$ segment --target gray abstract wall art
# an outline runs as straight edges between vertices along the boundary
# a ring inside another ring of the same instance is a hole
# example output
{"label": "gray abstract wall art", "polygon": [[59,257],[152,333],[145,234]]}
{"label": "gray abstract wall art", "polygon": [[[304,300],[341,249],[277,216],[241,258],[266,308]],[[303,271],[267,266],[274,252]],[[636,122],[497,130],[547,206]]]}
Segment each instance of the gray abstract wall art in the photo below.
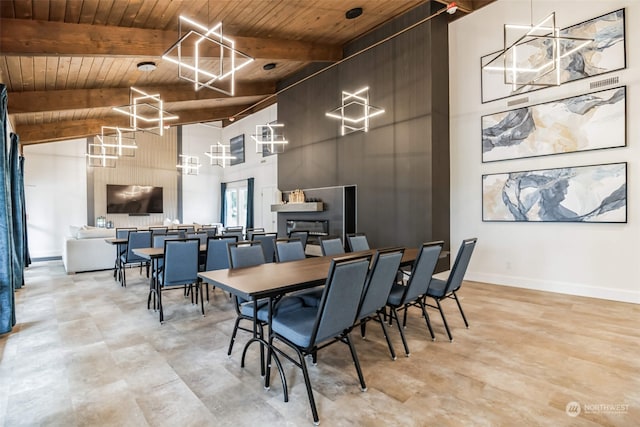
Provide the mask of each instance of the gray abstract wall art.
{"label": "gray abstract wall art", "polygon": [[[590,44],[560,59],[560,84],[615,71],[626,68],[625,37],[625,9],[620,9],[581,23],[560,30],[560,36],[593,39]],[[484,103],[525,93],[547,87],[543,78],[537,82],[544,86],[532,85],[527,85],[513,92],[511,84],[506,84],[504,72],[494,70],[492,71],[482,68],[496,58],[503,51],[499,51],[482,56],[480,61],[481,69],[481,101]],[[547,53],[541,50],[540,54],[546,55],[551,59],[551,49],[547,49]],[[566,50],[570,52],[570,46],[566,46]],[[549,73],[550,80],[554,73]]]}
{"label": "gray abstract wall art", "polygon": [[626,86],[563,99],[555,101],[488,115],[482,117],[482,162],[487,162],[503,160],[626,146]]}
{"label": "gray abstract wall art", "polygon": [[483,221],[554,222],[627,223],[627,194],[626,187],[627,167],[626,163],[620,163],[551,169],[482,175],[482,209]]}

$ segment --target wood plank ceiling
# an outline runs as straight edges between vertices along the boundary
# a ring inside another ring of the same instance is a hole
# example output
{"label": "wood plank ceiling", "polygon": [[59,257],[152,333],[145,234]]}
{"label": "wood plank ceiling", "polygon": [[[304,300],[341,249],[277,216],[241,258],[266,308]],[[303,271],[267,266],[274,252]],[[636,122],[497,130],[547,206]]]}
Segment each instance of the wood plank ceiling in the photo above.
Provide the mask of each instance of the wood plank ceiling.
{"label": "wood plank ceiling", "polygon": [[[125,116],[114,112],[111,107],[129,104],[130,87],[134,86],[150,93],[159,93],[165,102],[165,110],[178,115],[180,124],[224,120],[243,111],[247,113],[275,102],[276,83],[313,62],[331,63],[342,59],[342,46],[372,29],[420,4],[426,0],[81,0],[1,0],[0,5],[0,81],[7,86],[9,117],[23,144],[28,144],[77,138],[99,134],[102,126],[127,126],[129,121]],[[179,15],[184,15],[210,27],[222,20],[224,34],[235,39],[237,49],[256,59],[236,75],[236,95],[231,97],[209,89],[194,91],[193,85],[179,78],[176,65],[161,59],[162,54],[179,38]],[[457,1],[461,10],[453,18],[483,6],[493,0]],[[362,16],[352,20],[345,19],[345,11],[356,7],[364,8]],[[158,67],[149,73],[138,70],[137,64],[144,61],[154,61]],[[269,70],[262,69],[267,63],[276,63],[276,68]],[[257,102],[266,98],[270,99],[256,107]]]}

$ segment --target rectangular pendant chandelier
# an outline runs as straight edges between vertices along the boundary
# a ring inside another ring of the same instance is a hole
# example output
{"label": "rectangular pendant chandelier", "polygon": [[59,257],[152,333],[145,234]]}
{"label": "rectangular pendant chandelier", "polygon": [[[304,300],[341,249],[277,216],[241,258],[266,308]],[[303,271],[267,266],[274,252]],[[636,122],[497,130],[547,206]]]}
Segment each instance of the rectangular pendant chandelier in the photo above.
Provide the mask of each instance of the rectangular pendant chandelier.
{"label": "rectangular pendant chandelier", "polygon": [[210,146],[210,150],[204,153],[210,160],[210,165],[215,166],[219,166],[223,168],[230,165],[230,161],[236,159],[236,157],[230,154],[230,145],[224,145],[219,142],[218,143]]}
{"label": "rectangular pendant chandelier", "polygon": [[113,148],[106,147],[101,144],[88,144],[86,156],[87,160],[87,166],[94,167],[115,168],[118,157]]}
{"label": "rectangular pendant chandelier", "polygon": [[[222,21],[210,28],[183,16],[179,16],[179,39],[163,54],[162,58],[178,65],[178,71],[179,77],[194,84],[194,90],[197,91],[203,88],[208,88],[231,96],[235,96],[235,73],[252,62],[253,58],[237,50],[233,39],[222,34]],[[194,27],[183,34],[182,24]]]}
{"label": "rectangular pendant chandelier", "polygon": [[113,107],[113,110],[126,115],[130,117],[130,128],[136,131],[144,131],[154,133],[162,137],[169,121],[178,119],[179,117],[164,111],[164,104],[159,94],[148,94],[141,90],[131,87],[130,90],[130,104],[125,106]]}
{"label": "rectangular pendant chandelier", "polygon": [[280,123],[269,123],[261,125],[256,125],[256,133],[250,137],[256,142],[256,152],[261,153],[265,152],[272,154],[276,154],[284,152],[284,148],[289,142],[285,137],[283,132],[284,128],[284,124]]}
{"label": "rectangular pendant chandelier", "polygon": [[384,113],[384,109],[374,106],[369,103],[369,87],[365,87],[352,93],[346,91],[342,91],[341,105],[333,110],[326,113],[326,116],[341,120],[341,135],[343,136],[349,133],[359,131],[368,132],[371,118]]}
{"label": "rectangular pendant chandelier", "polygon": [[199,175],[199,170],[201,166],[200,160],[198,156],[184,155],[179,155],[180,159],[180,163],[175,166],[181,171],[183,175]]}
{"label": "rectangular pendant chandelier", "polygon": [[114,148],[117,156],[120,157],[134,157],[138,147],[135,141],[135,130],[133,129],[121,128],[117,127],[103,126],[101,129],[101,134],[96,136],[101,145],[108,148]]}
{"label": "rectangular pendant chandelier", "polygon": [[561,60],[592,43],[593,39],[564,36],[560,34],[560,28],[556,26],[555,12],[553,12],[536,25],[523,25],[505,24],[503,32],[504,48],[482,66],[483,70],[489,72],[499,72],[504,74],[504,83],[511,86],[513,92],[525,86],[556,86],[562,84],[562,73]]}

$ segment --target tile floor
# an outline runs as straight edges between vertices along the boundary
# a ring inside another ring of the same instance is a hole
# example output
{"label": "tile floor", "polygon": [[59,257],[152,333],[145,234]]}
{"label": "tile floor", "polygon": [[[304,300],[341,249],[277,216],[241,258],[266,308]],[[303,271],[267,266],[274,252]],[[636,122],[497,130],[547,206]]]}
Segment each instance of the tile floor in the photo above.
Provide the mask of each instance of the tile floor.
{"label": "tile floor", "polygon": [[[397,329],[390,332],[400,357],[392,362],[379,327],[370,325],[366,341],[353,334],[369,390],[361,393],[346,345],[336,344],[322,351],[318,365],[310,369],[322,426],[443,426],[584,425],[637,426],[640,419],[640,328],[640,306],[468,282],[460,292],[472,328],[465,329],[453,302],[445,306],[455,340],[448,343],[438,312],[430,311],[438,340],[432,343],[417,310],[411,312],[406,332],[412,354],[404,358]],[[146,310],[147,279],[131,269],[127,288],[120,288],[109,271],[66,275],[59,261],[35,263],[26,272],[26,287],[16,293],[18,324],[11,333],[0,336],[0,426],[295,426],[313,425],[301,372],[284,360],[291,401],[283,403],[281,381],[274,375],[271,390],[263,390],[259,371],[257,346],[248,352],[247,367],[240,368],[241,348],[248,336],[242,333],[230,359],[225,355],[235,315],[229,296],[215,291],[203,319],[197,306],[192,306],[179,291],[164,293],[166,324],[159,324],[157,313]],[[567,404],[578,401],[581,411],[575,418],[567,415]]]}

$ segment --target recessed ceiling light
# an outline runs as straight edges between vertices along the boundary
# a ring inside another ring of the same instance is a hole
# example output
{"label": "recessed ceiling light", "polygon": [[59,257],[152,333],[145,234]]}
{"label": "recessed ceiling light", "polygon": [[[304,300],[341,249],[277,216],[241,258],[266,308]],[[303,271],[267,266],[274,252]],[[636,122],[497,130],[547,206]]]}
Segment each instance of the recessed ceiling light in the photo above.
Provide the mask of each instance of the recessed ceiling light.
{"label": "recessed ceiling light", "polygon": [[277,67],[275,63],[268,63],[263,66],[264,71],[265,70],[271,70]]}
{"label": "recessed ceiling light", "polygon": [[146,62],[141,62],[137,64],[137,69],[144,72],[150,72],[156,69],[156,63],[152,61],[144,61]]}
{"label": "recessed ceiling light", "polygon": [[364,10],[360,7],[357,7],[349,10],[345,13],[345,17],[348,19],[354,19],[362,15],[363,11]]}

